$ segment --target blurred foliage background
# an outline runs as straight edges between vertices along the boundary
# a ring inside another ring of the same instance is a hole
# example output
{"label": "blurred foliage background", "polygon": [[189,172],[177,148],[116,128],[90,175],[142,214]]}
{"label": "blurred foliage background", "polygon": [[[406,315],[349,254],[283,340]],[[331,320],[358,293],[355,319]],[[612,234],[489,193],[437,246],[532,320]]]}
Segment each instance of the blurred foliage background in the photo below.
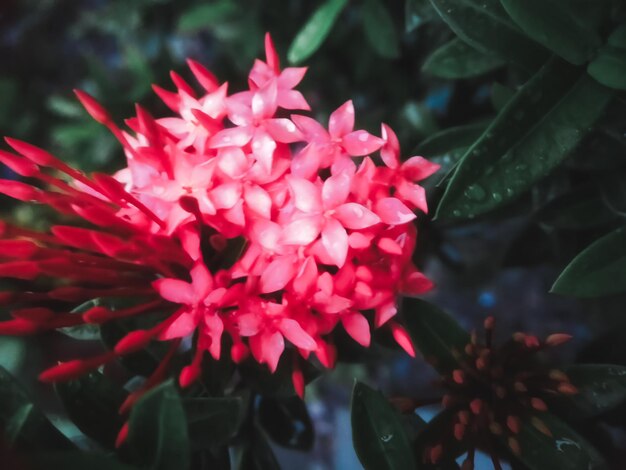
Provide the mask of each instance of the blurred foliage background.
{"label": "blurred foliage background", "polygon": [[[157,117],[168,113],[150,89],[153,82],[171,90],[170,69],[191,79],[184,60],[189,57],[203,63],[234,90],[243,89],[252,60],[262,54],[264,32],[270,31],[283,60],[302,61],[311,68],[300,88],[322,120],[347,99],[354,99],[359,125],[377,134],[380,121],[389,123],[399,134],[405,155],[422,154],[442,164],[441,174],[428,183],[432,212],[439,206],[437,221],[423,220],[418,259],[439,287],[429,299],[452,312],[464,327],[477,326],[486,314],[495,314],[504,332],[528,330],[541,334],[564,330],[578,338],[564,353],[564,359],[626,364],[624,302],[626,245],[620,237],[606,256],[622,261],[603,282],[618,284],[615,289],[595,291],[580,301],[547,293],[563,268],[591,242],[622,226],[626,208],[626,104],[622,82],[618,83],[600,117],[584,128],[582,136],[559,142],[558,164],[536,174],[524,167],[518,171],[527,188],[502,205],[490,192],[488,209],[455,213],[448,196],[448,206],[438,204],[450,180],[440,181],[477,143],[493,120],[512,121],[518,111],[506,105],[554,51],[532,35],[523,55],[506,54],[506,43],[485,19],[456,11],[463,2],[433,0],[351,1],[261,0],[229,1],[174,0],[5,0],[0,6],[0,132],[45,147],[85,171],[114,170],[123,165],[123,154],[108,131],[90,119],[72,95],[72,88],[82,88],[97,97],[120,122],[133,113],[134,102],[141,103]],[[433,375],[426,366],[394,353],[378,358],[352,351],[359,363],[341,366],[328,380],[321,380],[309,398],[310,412],[317,427],[317,438],[310,468],[347,468],[358,465],[350,448],[347,405],[349,384],[354,376],[371,381],[391,395],[429,389]],[[74,347],[51,339],[29,343],[3,338],[0,343],[0,362],[35,387],[33,371],[42,368],[38,351]],[[586,20],[603,44],[626,16],[621,0],[553,0]],[[312,16],[326,14],[316,32],[320,48],[314,51],[309,40],[299,49],[294,41]],[[626,432],[625,407],[611,424],[612,446],[606,445],[619,461]],[[33,226],[42,223],[42,213],[3,201],[3,211]],[[484,9],[505,15],[499,1],[464,2]],[[468,187],[458,190],[470,200],[481,199],[479,190]],[[595,76],[609,76],[605,64],[596,62]],[[560,290],[573,298],[581,290],[569,284]],[[62,416],[61,408],[45,396],[52,414]],[[531,165],[536,155],[519,153],[522,163]],[[280,450],[284,463],[298,457]],[[570,64],[563,64],[559,73],[571,75]],[[466,36],[470,26],[484,35]],[[585,67],[589,58],[584,58],[576,67]]]}

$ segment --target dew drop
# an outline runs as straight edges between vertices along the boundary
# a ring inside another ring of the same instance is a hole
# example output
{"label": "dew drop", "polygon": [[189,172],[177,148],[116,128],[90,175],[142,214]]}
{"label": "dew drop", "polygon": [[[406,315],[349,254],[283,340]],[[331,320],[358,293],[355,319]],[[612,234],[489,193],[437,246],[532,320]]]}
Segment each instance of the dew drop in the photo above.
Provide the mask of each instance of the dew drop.
{"label": "dew drop", "polygon": [[393,438],[393,434],[385,434],[380,436],[380,440],[386,443],[388,443]]}
{"label": "dew drop", "polygon": [[486,191],[480,185],[473,184],[466,189],[464,193],[466,197],[472,200],[477,201],[481,201],[485,199],[487,195]]}
{"label": "dew drop", "polygon": [[497,192],[494,192],[492,195],[493,200],[496,202],[501,202],[502,200],[503,199],[501,194]]}
{"label": "dew drop", "polygon": [[361,142],[365,142],[367,141],[369,136],[364,132],[360,134],[358,138]]}

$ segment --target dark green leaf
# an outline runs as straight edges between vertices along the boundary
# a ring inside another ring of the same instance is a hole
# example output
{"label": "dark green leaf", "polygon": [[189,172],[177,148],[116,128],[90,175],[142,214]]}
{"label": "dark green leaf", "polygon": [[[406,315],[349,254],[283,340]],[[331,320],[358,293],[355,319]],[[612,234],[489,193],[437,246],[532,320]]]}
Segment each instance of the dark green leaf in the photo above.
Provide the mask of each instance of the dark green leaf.
{"label": "dark green leaf", "polygon": [[598,188],[594,187],[585,187],[558,197],[552,200],[535,213],[534,218],[540,223],[545,226],[560,229],[567,229],[571,230],[584,229],[588,229],[606,224],[616,217],[607,207],[603,201],[601,194]]}
{"label": "dark green leaf", "polygon": [[553,0],[501,0],[502,5],[517,24],[533,39],[571,63],[581,65],[587,62],[601,44],[601,40],[597,32],[578,20],[574,12],[561,1]]}
{"label": "dark green leaf", "polygon": [[582,420],[599,416],[615,408],[626,401],[626,366],[599,364],[580,364],[569,366],[563,369],[571,381],[578,389],[579,393],[566,397],[560,397],[557,401],[556,406],[565,405],[570,412],[563,416],[576,420]]}
{"label": "dark green leaf", "polygon": [[438,132],[424,140],[419,144],[418,148],[419,154],[428,157],[442,156],[455,150],[461,148],[465,148],[471,145],[475,140],[481,136],[489,123],[481,122],[477,123],[448,128]]}
{"label": "dark green leaf", "polygon": [[32,402],[30,398],[22,387],[4,368],[0,367],[0,430],[3,434],[4,442],[8,445],[17,449],[31,452],[37,450],[67,450],[75,448],[71,442],[64,437],[61,433]]}
{"label": "dark green leaf", "polygon": [[614,294],[626,291],[626,228],[619,228],[596,241],[576,256],[560,275],[552,287],[551,292],[564,295],[568,295],[580,298],[590,298]]}
{"label": "dark green leaf", "polygon": [[136,467],[121,463],[114,458],[105,454],[78,452],[52,452],[54,453],[39,454],[29,459],[29,470],[48,470],[52,469],[73,470],[136,470]]}
{"label": "dark green leaf", "polygon": [[[279,362],[277,369],[274,373],[271,373],[266,366],[258,364],[256,361],[248,360],[239,365],[239,371],[245,384],[253,390],[267,396],[282,397],[287,397],[294,396],[296,393],[293,387],[291,376],[293,368],[291,358],[285,353]],[[319,376],[320,371],[308,362],[303,362],[302,369],[306,384],[310,382]]]}
{"label": "dark green leaf", "polygon": [[359,459],[364,468],[377,470],[394,469],[400,470],[415,468],[415,461],[412,449],[400,417],[382,394],[361,383],[357,382],[353,390],[351,414],[353,445]]}
{"label": "dark green leaf", "polygon": [[626,174],[623,172],[615,172],[608,175],[602,182],[601,191],[602,189],[602,199],[610,211],[621,217],[626,217]]}
{"label": "dark green leaf", "polygon": [[449,315],[433,305],[420,299],[405,297],[402,304],[403,317],[411,337],[415,345],[427,361],[431,363],[436,369],[443,373],[448,373],[459,367],[458,356],[463,353],[465,347],[470,341],[469,334]]}
{"label": "dark green leaf", "polygon": [[626,90],[626,25],[620,25],[609,38],[608,44],[603,47],[599,50],[597,55],[589,65],[587,69],[590,75],[604,85],[615,89]]}
{"label": "dark green leaf", "polygon": [[243,405],[242,399],[237,397],[227,398],[185,398],[182,403],[186,414],[192,446],[193,450],[214,448],[228,443],[236,434],[242,419]]}
{"label": "dark green leaf", "polygon": [[514,90],[495,81],[492,86],[491,93],[491,100],[495,110],[500,112],[512,98],[515,94]]}
{"label": "dark green leaf", "polygon": [[609,468],[603,458],[593,446],[560,419],[548,413],[544,413],[539,416],[554,436],[550,438],[538,430],[527,420],[522,421],[520,432],[517,436],[521,450],[521,456],[513,457],[513,461],[521,463],[531,470],[557,469],[562,470],[603,470]]}
{"label": "dark green leaf", "polygon": [[399,47],[398,38],[393,21],[385,5],[378,0],[365,0],[362,10],[362,18],[364,31],[367,38],[374,50],[381,56],[385,58],[392,59],[397,58],[399,54]]}
{"label": "dark green leaf", "polygon": [[282,399],[266,397],[261,400],[258,411],[260,423],[271,439],[282,446],[301,450],[311,450],[314,440],[314,429],[305,404],[299,397],[293,397]]}
{"label": "dark green leaf", "polygon": [[290,47],[287,55],[289,62],[296,64],[305,60],[311,56],[322,44],[330,32],[338,17],[347,4],[347,0],[328,0],[317,9],[308,21],[295,37]]}
{"label": "dark green leaf", "polygon": [[190,460],[190,447],[186,417],[181,400],[177,391],[171,380],[170,380],[147,392],[133,407],[130,415],[128,441],[131,448],[138,461],[149,466],[150,470],[188,470]]}
{"label": "dark green leaf", "polygon": [[189,8],[181,15],[178,21],[178,30],[182,32],[193,32],[203,30],[219,24],[231,18],[239,13],[237,5],[229,0],[206,3],[202,3]]}
{"label": "dark green leaf", "polygon": [[474,77],[493,70],[504,65],[505,61],[493,55],[483,53],[476,50],[457,37],[434,51],[426,60],[422,68],[422,70],[441,78],[452,79],[458,79]]}
{"label": "dark green leaf", "polygon": [[477,50],[486,54],[492,54],[503,60],[512,62],[531,72],[535,71],[548,57],[547,51],[526,37],[512,22],[500,4],[499,0],[430,0],[439,14],[455,33],[464,41]]}
{"label": "dark green leaf", "polygon": [[116,386],[100,372],[92,372],[76,380],[55,384],[55,389],[61,400],[71,420],[83,433],[108,448],[113,448],[119,430],[124,423],[124,419],[119,413],[119,409],[128,394],[120,387]]}
{"label": "dark green leaf", "polygon": [[448,219],[472,218],[508,203],[522,194],[559,164],[579,142],[600,115],[612,96],[611,92],[591,79],[584,72],[556,58],[542,68],[531,80],[522,87],[500,113],[485,132],[463,156],[449,184],[437,210],[437,217]]}
{"label": "dark green leaf", "polygon": [[[74,339],[81,340],[96,340],[100,339],[100,326],[97,324],[84,323],[76,326],[60,328],[56,330]],[[104,304],[103,299],[97,298],[85,302],[72,310],[71,313],[80,315],[95,307],[100,306]]]}

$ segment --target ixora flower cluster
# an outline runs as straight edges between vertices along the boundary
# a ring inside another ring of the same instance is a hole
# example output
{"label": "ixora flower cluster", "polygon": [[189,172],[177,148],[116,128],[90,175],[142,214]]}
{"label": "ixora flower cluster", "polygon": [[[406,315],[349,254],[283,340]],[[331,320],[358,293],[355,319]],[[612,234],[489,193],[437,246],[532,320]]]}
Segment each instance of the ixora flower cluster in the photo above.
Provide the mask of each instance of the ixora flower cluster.
{"label": "ixora flower cluster", "polygon": [[[330,115],[328,129],[311,117],[293,111],[309,111],[309,105],[294,87],[303,79],[306,68],[281,68],[270,36],[266,37],[266,62],[257,59],[249,75],[249,90],[232,94],[204,67],[190,59],[189,67],[203,90],[200,94],[174,72],[175,93],[155,86],[154,91],[176,115],[156,119],[138,105],[136,116],[126,121],[130,131],[120,130],[103,107],[83,91],[75,92],[93,118],[109,128],[123,145],[128,166],[112,176],[104,174],[85,175],[41,149],[16,139],[5,139],[17,153],[0,152],[0,161],[32,183],[1,179],[0,192],[19,200],[47,204],[69,220],[44,234],[3,222],[0,232],[0,276],[34,282],[24,291],[1,292],[1,301],[13,318],[0,323],[0,333],[20,335],[88,323],[96,324],[159,311],[164,315],[153,327],[129,332],[111,351],[95,357],[64,362],[40,374],[43,381],[68,380],[121,356],[143,349],[152,341],[171,342],[170,353],[147,383],[150,387],[162,380],[170,358],[180,347],[182,338],[195,337],[193,358],[178,376],[181,386],[188,386],[199,376],[205,351],[217,359],[226,343],[233,361],[240,362],[250,355],[273,372],[286,349],[294,358],[293,386],[302,396],[305,384],[297,362],[314,354],[325,367],[332,367],[337,355],[329,335],[340,323],[354,340],[367,347],[370,342],[370,325],[389,328],[400,345],[412,355],[414,350],[403,327],[394,320],[398,293],[420,294],[431,288],[431,282],[410,262],[416,241],[415,210],[427,211],[423,188],[414,183],[434,173],[438,166],[416,156],[401,163],[398,137],[383,123],[380,138],[355,127],[353,102],[346,102]],[[81,313],[71,313],[75,306],[94,298],[135,299],[127,308],[111,309],[105,301]]]}

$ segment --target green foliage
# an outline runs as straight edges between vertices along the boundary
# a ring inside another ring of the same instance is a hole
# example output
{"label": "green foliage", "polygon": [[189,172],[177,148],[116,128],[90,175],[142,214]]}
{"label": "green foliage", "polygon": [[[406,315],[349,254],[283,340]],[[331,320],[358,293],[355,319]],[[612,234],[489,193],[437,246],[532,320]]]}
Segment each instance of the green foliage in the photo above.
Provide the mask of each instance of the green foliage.
{"label": "green foliage", "polygon": [[423,70],[438,77],[449,79],[457,79],[468,78],[480,75],[493,70],[502,66],[505,62],[498,57],[480,52],[470,46],[457,37],[434,51],[426,60],[423,66]]}
{"label": "green foliage", "polygon": [[186,469],[190,467],[190,448],[189,433],[183,404],[176,389],[170,380],[147,392],[133,407],[130,415],[128,436],[129,444],[134,458],[137,462],[154,470],[163,470]]}
{"label": "green foliage", "polygon": [[412,449],[400,418],[382,394],[361,383],[357,382],[354,387],[352,398],[352,425],[354,446],[358,456],[365,469],[395,470],[415,468],[415,462]]}
{"label": "green foliage", "polygon": [[619,293],[626,290],[626,228],[620,228],[596,241],[577,256],[563,271],[552,287],[552,292],[565,295],[569,295],[581,298],[589,298]]}
{"label": "green foliage", "polygon": [[364,32],[374,51],[384,58],[391,59],[397,58],[400,54],[398,39],[393,20],[384,4],[379,0],[365,0],[362,9],[362,19]]}
{"label": "green foliage", "polygon": [[290,47],[287,55],[289,62],[297,64],[309,58],[322,44],[330,32],[332,27],[347,4],[347,0],[326,0],[326,2],[318,8],[294,39]]}
{"label": "green foliage", "polygon": [[293,397],[281,399],[269,397],[265,397],[260,401],[258,413],[260,424],[273,441],[285,447],[303,450],[311,450],[314,440],[314,432],[313,425],[305,404],[299,397]]}

